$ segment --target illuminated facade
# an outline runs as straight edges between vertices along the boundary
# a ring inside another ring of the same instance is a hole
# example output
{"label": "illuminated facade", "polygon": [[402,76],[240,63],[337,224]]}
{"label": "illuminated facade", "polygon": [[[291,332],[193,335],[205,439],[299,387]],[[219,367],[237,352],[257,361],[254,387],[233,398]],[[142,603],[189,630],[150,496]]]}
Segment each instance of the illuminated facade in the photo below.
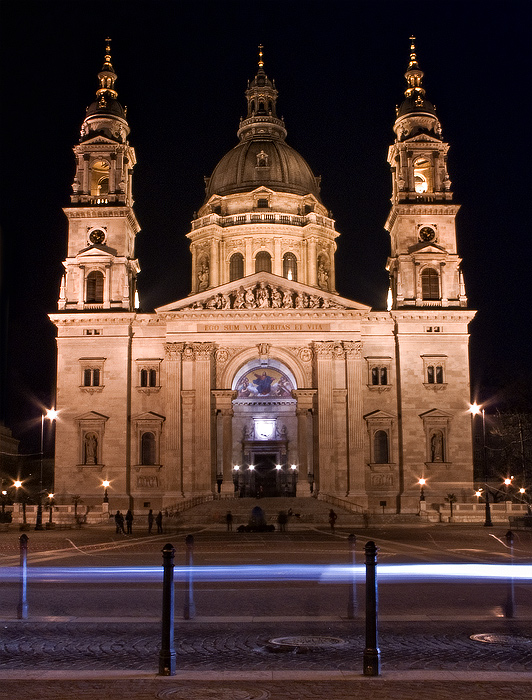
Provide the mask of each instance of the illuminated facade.
{"label": "illuminated facade", "polygon": [[103,480],[107,478],[115,507],[166,508],[186,497],[219,492],[226,496],[283,495],[338,497],[367,508],[394,513],[419,510],[419,478],[424,476],[427,504],[443,503],[448,491],[469,499],[473,482],[469,393],[468,324],[475,313],[468,310],[456,247],[454,203],[447,171],[447,150],[433,106],[426,99],[413,45],[405,95],[394,125],[396,139],[389,152],[393,184],[392,206],[386,226],[391,235],[389,310],[377,310],[337,295],[335,277],[336,225],[321,200],[319,182],[304,159],[286,143],[284,121],[276,116],[277,90],[265,73],[261,53],[258,71],[246,90],[247,112],[238,129],[239,144],[223,157],[206,182],[206,196],[188,235],[192,257],[191,295],[145,314],[136,311],[136,277],[140,269],[133,250],[139,226],[134,213],[131,186],[135,157],[125,113],[118,101],[109,47],[95,101],[88,109],[74,153],[77,165],[70,207],[64,209],[69,222],[68,248],[57,313],[50,315],[58,330],[56,489],[59,498],[76,493],[88,503],[101,501]]}

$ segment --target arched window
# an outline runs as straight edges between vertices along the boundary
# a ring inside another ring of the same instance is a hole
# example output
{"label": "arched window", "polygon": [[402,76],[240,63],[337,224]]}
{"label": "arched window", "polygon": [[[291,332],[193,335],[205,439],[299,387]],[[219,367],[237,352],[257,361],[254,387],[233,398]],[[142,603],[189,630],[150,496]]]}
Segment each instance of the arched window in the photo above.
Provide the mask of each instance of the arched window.
{"label": "arched window", "polygon": [[244,276],[244,259],[242,253],[236,253],[231,256],[230,261],[230,282],[241,278]]}
{"label": "arched window", "polygon": [[295,255],[290,252],[286,252],[283,257],[283,277],[290,280],[297,281],[297,260]]}
{"label": "arched window", "polygon": [[88,274],[86,282],[86,302],[91,303],[103,303],[104,276],[102,272],[98,271],[93,271]]}
{"label": "arched window", "polygon": [[383,430],[377,430],[374,435],[374,463],[380,464],[389,463],[388,433]]}
{"label": "arched window", "polygon": [[422,298],[425,300],[438,299],[440,298],[439,283],[439,276],[436,270],[429,268],[425,268],[421,274],[422,290]]}
{"label": "arched window", "polygon": [[154,465],[156,462],[156,441],[154,433],[150,432],[146,432],[142,434],[141,441],[141,464],[146,465]]}
{"label": "arched window", "polygon": [[259,272],[263,271],[271,273],[271,257],[269,253],[265,251],[261,251],[256,255],[255,262],[255,272]]}
{"label": "arched window", "polygon": [[422,194],[426,192],[433,192],[432,181],[432,163],[426,158],[422,156],[416,159],[413,164],[414,168],[414,186],[416,194]]}
{"label": "arched window", "polygon": [[98,183],[98,190],[97,194],[108,194],[109,192],[109,177],[105,177],[100,179]]}

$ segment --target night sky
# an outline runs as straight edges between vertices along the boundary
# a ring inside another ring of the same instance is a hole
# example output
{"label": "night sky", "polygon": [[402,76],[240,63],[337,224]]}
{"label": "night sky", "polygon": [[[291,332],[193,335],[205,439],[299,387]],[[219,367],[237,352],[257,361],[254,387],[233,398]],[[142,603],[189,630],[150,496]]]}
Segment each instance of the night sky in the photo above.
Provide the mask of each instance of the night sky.
{"label": "night sky", "polygon": [[322,181],[322,199],[335,218],[338,232],[337,287],[340,294],[378,309],[385,308],[388,283],[385,267],[390,239],[383,227],[390,207],[391,177],[385,156],[394,136],[395,105],[402,101],[409,54],[409,35],[414,34],[428,99],[435,104],[445,140],[450,143],[449,168],[455,202],[462,207],[457,220],[458,252],[462,257],[469,307],[479,311],[471,327],[472,396],[496,406],[530,398],[530,148],[531,5],[528,1],[423,3],[263,1],[185,2],[113,0],[104,3],[3,1],[0,7],[2,58],[2,206],[2,411],[0,416],[21,442],[22,453],[38,448],[41,407],[53,405],[55,329],[46,315],[55,311],[66,250],[67,222],[61,208],[68,205],[74,171],[73,150],[87,106],[93,101],[107,36],[111,36],[119,102],[128,107],[131,143],[139,160],[134,172],[135,211],[143,231],[137,236],[137,255],[142,269],[137,282],[144,312],[186,296],[190,290],[190,258],[186,233],[204,198],[204,178],[235,143],[239,118],[245,114],[245,85],[256,73],[258,44],[264,44],[265,71],[279,89],[278,114],[285,118],[289,144],[301,153]]}

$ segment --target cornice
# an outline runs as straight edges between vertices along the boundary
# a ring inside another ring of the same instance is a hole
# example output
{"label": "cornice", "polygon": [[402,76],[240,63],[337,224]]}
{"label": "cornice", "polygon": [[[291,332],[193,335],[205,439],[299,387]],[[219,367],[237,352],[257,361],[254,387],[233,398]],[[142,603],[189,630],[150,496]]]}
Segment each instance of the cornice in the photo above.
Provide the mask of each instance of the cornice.
{"label": "cornice", "polygon": [[397,321],[432,321],[436,319],[440,321],[469,322],[474,318],[477,312],[476,310],[468,310],[442,309],[435,308],[431,311],[423,310],[418,311],[414,310],[403,311],[399,310],[392,310],[390,313],[393,319]]}

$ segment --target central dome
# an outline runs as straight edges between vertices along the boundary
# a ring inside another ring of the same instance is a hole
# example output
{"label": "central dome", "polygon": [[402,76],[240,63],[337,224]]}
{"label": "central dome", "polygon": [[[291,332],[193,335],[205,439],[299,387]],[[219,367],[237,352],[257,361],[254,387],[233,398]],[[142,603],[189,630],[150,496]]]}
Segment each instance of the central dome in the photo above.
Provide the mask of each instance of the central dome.
{"label": "central dome", "polygon": [[277,117],[276,112],[277,91],[274,82],[269,80],[264,71],[262,57],[260,53],[259,69],[253,81],[249,82],[246,97],[248,105],[247,117],[241,121],[238,133],[240,143],[222,158],[214,170],[211,177],[206,179],[206,202],[214,195],[221,196],[252,191],[261,186],[280,192],[285,192],[303,196],[312,193],[319,201],[319,182],[302,156],[285,142],[286,131],[283,120]]}
{"label": "central dome", "polygon": [[211,176],[206,182],[206,201],[214,194],[222,195],[252,191],[261,185],[276,191],[292,193],[303,196],[312,193],[319,201],[319,181],[313,174],[308,164],[300,154],[279,138],[253,137],[246,141],[242,142],[226,154],[216,166]]}

